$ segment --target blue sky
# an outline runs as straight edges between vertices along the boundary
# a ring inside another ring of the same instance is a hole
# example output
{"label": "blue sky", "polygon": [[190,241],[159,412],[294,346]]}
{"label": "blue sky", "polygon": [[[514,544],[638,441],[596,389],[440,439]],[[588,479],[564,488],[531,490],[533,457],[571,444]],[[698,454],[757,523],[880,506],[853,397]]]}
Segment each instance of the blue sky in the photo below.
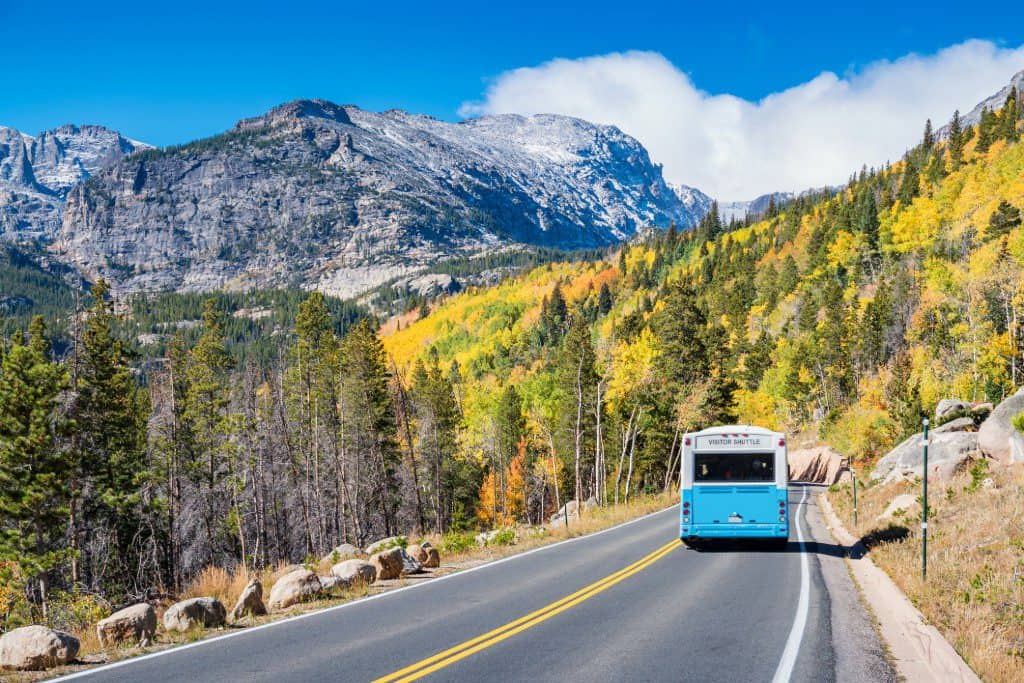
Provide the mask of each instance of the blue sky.
{"label": "blue sky", "polygon": [[895,58],[913,51],[927,53],[967,38],[984,38],[1009,45],[1024,43],[1024,6],[1014,3],[980,12],[944,8],[933,2],[924,11],[896,3],[811,3],[781,7],[781,3],[674,3],[422,2],[196,2],[144,3],[0,0],[0,123],[32,133],[68,121],[102,123],[158,145],[172,144],[222,130],[238,119],[295,97],[321,97],[374,109],[399,107],[453,120],[461,103],[478,98],[490,79],[507,70],[558,58],[574,58],[626,50],[657,51],[687,73],[702,90],[754,99],[807,80],[824,70],[840,72],[883,58]]}
{"label": "blue sky", "polygon": [[[759,3],[541,2],[492,3],[484,2],[260,2],[232,3],[180,1],[168,3],[0,0],[0,123],[31,134],[66,122],[103,124],[155,145],[167,145],[218,133],[240,119],[297,97],[319,97],[372,109],[401,108],[455,121],[461,111],[529,110],[540,106],[618,124],[642,140],[677,182],[687,181],[686,169],[651,139],[658,135],[604,107],[582,108],[553,99],[530,101],[530,93],[513,100],[487,93],[512,70],[543,65],[553,59],[577,60],[633,50],[659,55],[704,95],[731,95],[751,102],[811,82],[825,71],[837,74],[842,81],[883,60],[897,60],[909,54],[931,55],[971,38],[997,50],[1024,45],[1024,4],[987,5],[984,11],[932,2],[923,10],[900,3]],[[754,180],[727,189],[734,193],[757,189]],[[944,101],[929,106],[944,117],[952,107]],[[976,95],[966,84],[956,104]],[[959,84],[936,83],[934,87],[955,89]],[[919,111],[907,115],[918,128]],[[602,90],[599,97],[616,97],[612,90]],[[1000,75],[1009,62],[998,62]],[[726,184],[709,177],[706,184]]]}

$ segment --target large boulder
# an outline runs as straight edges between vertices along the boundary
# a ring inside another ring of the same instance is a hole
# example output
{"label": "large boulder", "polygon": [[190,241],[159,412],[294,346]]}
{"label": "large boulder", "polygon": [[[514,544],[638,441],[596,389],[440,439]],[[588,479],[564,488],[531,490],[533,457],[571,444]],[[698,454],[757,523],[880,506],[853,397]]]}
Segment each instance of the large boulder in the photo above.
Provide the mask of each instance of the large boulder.
{"label": "large boulder", "polygon": [[579,504],[574,500],[570,500],[555,514],[549,520],[551,525],[553,526],[559,523],[565,524],[567,518],[570,521],[578,519],[579,515]]}
{"label": "large boulder", "polygon": [[349,559],[336,564],[331,568],[331,574],[343,580],[350,586],[358,582],[367,584],[371,584],[375,582],[377,578],[377,570],[375,566],[369,562],[359,559]]}
{"label": "large boulder", "polygon": [[139,603],[120,610],[97,623],[97,635],[101,645],[105,647],[119,645],[133,642],[143,646],[150,644],[155,634],[157,626],[157,619],[155,611],[152,606],[147,603]]}
{"label": "large boulder", "polygon": [[244,616],[258,616],[265,615],[267,611],[262,598],[263,594],[262,583],[257,579],[253,577],[249,582],[237,600],[235,605],[230,614],[231,621],[234,622],[241,620]]}
{"label": "large boulder", "polygon": [[410,545],[406,550],[408,554],[419,562],[424,568],[434,568],[439,567],[440,563],[438,550],[432,546],[429,542],[425,541],[420,544]]}
{"label": "large boulder", "polygon": [[819,446],[813,448],[797,449],[789,452],[787,456],[789,467],[789,478],[794,481],[814,483],[820,483],[830,486],[837,483],[846,467],[846,459],[840,454],[827,446]]}
{"label": "large boulder", "polygon": [[0,668],[28,671],[38,671],[66,664],[74,660],[78,653],[80,645],[78,639],[69,634],[38,625],[31,625],[12,630],[0,637]]}
{"label": "large boulder", "polygon": [[977,425],[972,417],[959,417],[951,420],[930,431],[930,434],[937,434],[949,432],[966,431],[977,431]]}
{"label": "large boulder", "polygon": [[422,573],[425,571],[423,565],[415,558],[409,555],[403,548],[402,551],[402,556],[403,568],[402,572],[404,575]]}
{"label": "large boulder", "polygon": [[950,399],[941,399],[936,406],[934,418],[937,424],[951,416],[958,413],[967,413],[970,409],[972,404],[956,399]]}
{"label": "large boulder", "polygon": [[325,561],[329,561],[333,563],[337,563],[343,560],[361,557],[363,553],[358,547],[348,543],[343,543],[335,548],[322,559]]}
{"label": "large boulder", "polygon": [[271,589],[270,595],[267,601],[267,606],[271,609],[283,609],[293,605],[315,599],[323,590],[318,576],[312,571],[305,569],[297,569],[286,574],[277,580]]}
{"label": "large boulder", "polygon": [[[929,433],[929,475],[936,473],[954,472],[975,455],[978,449],[979,433],[956,431],[958,432]],[[922,474],[923,453],[921,433],[917,433],[908,438],[879,460],[871,474],[872,480],[885,480],[903,474]]]}
{"label": "large boulder", "polygon": [[207,628],[221,626],[226,622],[226,609],[220,601],[211,597],[197,597],[178,602],[170,606],[163,614],[163,623],[165,630],[183,632],[202,627]]}
{"label": "large boulder", "polygon": [[378,580],[387,580],[400,578],[403,572],[405,565],[404,558],[406,555],[401,547],[395,547],[372,554],[370,558],[370,563],[374,566]]}
{"label": "large boulder", "polygon": [[1021,389],[994,408],[988,417],[981,425],[978,432],[978,441],[981,451],[992,458],[1003,464],[1022,461],[1014,458],[1024,458],[1024,437],[1011,425],[1014,417],[1024,411],[1024,389]]}
{"label": "large boulder", "polygon": [[392,536],[377,541],[367,546],[365,550],[365,555],[373,555],[381,551],[395,547],[404,547],[407,543],[407,538],[404,536]]}

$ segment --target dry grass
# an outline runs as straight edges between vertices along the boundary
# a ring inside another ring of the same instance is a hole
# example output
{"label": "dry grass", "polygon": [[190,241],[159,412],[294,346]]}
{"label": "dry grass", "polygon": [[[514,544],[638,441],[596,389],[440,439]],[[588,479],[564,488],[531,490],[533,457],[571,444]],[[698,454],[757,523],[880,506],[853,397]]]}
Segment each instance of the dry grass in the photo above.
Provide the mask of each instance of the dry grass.
{"label": "dry grass", "polygon": [[845,526],[869,544],[873,560],[885,570],[919,609],[941,631],[974,670],[986,681],[1024,681],[1024,487],[1024,467],[1013,466],[957,475],[951,482],[929,483],[928,579],[921,578],[920,511],[885,522],[876,518],[897,494],[921,495],[920,482],[898,482],[859,490],[859,525],[852,523],[852,497],[849,485],[830,490],[829,498]]}
{"label": "dry grass", "polygon": [[[562,523],[535,536],[527,526],[520,529],[517,542],[513,545],[481,548],[473,547],[458,553],[442,553],[442,566],[423,578],[406,578],[369,585],[357,584],[338,597],[297,605],[289,609],[247,621],[244,625],[256,625],[299,614],[325,608],[406,585],[414,581],[428,580],[430,576],[447,574],[563,540],[595,532],[665,508],[678,501],[678,491],[642,497],[627,505],[613,506],[586,511],[581,519],[570,520],[568,528]],[[265,599],[273,583],[293,566],[281,562],[275,568],[247,572],[240,566],[233,570],[217,567],[208,567],[201,572],[179,598],[216,597],[230,610],[251,577],[256,576],[263,583]],[[241,624],[180,634],[158,630],[156,646],[149,648],[130,648],[102,649],[92,626],[74,634],[81,642],[79,661],[93,664],[114,661],[212,636]],[[10,674],[0,673],[0,680],[34,681],[61,674],[84,670],[84,665],[74,665],[45,672]],[[412,542],[427,540],[440,549],[443,538],[434,535],[410,538]],[[328,557],[313,568],[323,575],[328,575],[332,564]],[[157,607],[158,621],[168,605]]]}

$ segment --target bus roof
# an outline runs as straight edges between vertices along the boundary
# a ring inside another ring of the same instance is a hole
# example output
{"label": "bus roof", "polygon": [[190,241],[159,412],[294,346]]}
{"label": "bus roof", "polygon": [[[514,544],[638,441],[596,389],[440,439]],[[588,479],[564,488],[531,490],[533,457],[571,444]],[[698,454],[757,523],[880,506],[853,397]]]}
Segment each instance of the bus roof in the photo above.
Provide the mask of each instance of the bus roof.
{"label": "bus roof", "polygon": [[708,428],[695,433],[694,436],[710,436],[728,434],[774,435],[776,432],[760,427],[749,425],[723,425]]}

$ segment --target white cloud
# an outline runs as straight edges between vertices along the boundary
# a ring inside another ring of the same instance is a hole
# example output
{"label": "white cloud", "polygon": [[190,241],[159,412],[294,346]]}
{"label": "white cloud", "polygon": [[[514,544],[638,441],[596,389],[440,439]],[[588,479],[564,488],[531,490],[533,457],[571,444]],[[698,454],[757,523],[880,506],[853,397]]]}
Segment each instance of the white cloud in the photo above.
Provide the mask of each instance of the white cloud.
{"label": "white cloud", "polygon": [[640,140],[663,167],[669,182],[693,185],[721,199],[748,199],[770,191],[795,190],[843,182],[864,164],[876,166],[898,158],[919,139],[926,117],[938,126],[946,122],[955,108],[964,112],[1005,85],[1016,71],[1024,68],[1024,46],[1007,50],[987,41],[971,40],[925,56],[913,54],[891,61],[880,61],[842,76],[825,71],[812,80],[752,102],[728,94],[711,95],[698,89],[686,74],[657,52],[624,52],[573,60],[557,59],[535,67],[515,69],[498,76],[479,102],[464,103],[459,113],[466,116],[489,113],[558,113],[615,125]]}

